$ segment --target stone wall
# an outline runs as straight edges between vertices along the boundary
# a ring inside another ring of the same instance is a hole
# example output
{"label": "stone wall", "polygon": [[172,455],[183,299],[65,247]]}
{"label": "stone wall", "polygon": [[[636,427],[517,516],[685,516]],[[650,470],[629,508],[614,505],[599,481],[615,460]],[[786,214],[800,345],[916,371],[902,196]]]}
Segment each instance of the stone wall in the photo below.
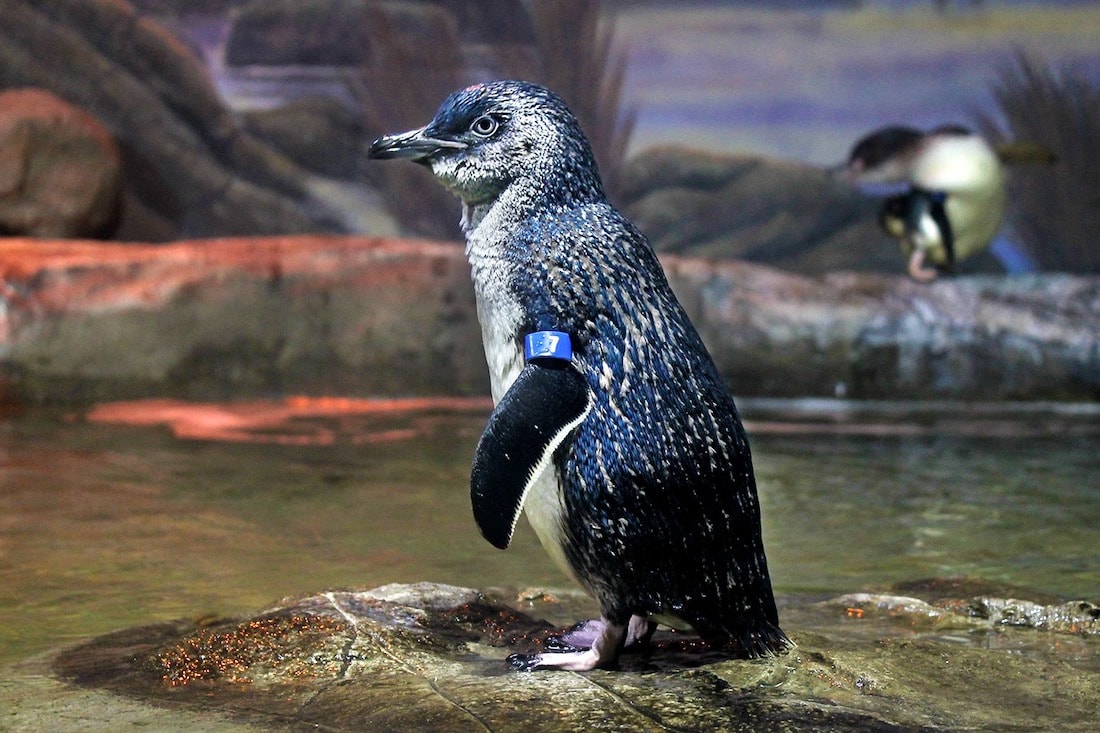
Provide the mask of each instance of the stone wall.
{"label": "stone wall", "polygon": [[[293,393],[358,395],[485,394],[487,381],[468,270],[460,245],[419,241],[329,236],[290,236],[190,241],[160,246],[19,239],[0,240],[0,389],[5,400],[70,404],[95,400],[153,396],[224,398]],[[664,256],[668,276],[736,396],[844,396],[856,398],[1031,399],[1095,400],[1100,396],[1100,279],[1074,276],[962,277],[921,285],[900,277],[847,273],[808,278],[755,264]]]}

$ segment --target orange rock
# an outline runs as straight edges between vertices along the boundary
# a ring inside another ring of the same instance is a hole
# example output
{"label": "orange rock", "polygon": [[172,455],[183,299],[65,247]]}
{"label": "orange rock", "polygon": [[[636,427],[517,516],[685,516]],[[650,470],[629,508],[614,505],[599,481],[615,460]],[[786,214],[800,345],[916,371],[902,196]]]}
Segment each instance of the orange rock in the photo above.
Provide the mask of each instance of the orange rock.
{"label": "orange rock", "polygon": [[36,237],[97,237],[108,233],[117,220],[121,185],[119,150],[111,135],[94,117],[49,92],[39,89],[28,88],[0,92],[0,233]]}
{"label": "orange rock", "polygon": [[[486,371],[468,264],[460,246],[450,243],[362,237],[284,236],[183,241],[165,245],[0,239],[0,401],[71,404],[152,397],[220,401],[304,395],[326,399],[288,402],[274,413],[300,420],[321,411],[363,412],[363,403],[344,398],[485,395]],[[853,272],[810,278],[754,264],[664,256],[665,272],[731,388],[740,396],[997,400],[1053,399],[1094,400],[1099,391],[1100,278],[1047,275],[1027,277],[961,277],[924,286],[904,278]]]}

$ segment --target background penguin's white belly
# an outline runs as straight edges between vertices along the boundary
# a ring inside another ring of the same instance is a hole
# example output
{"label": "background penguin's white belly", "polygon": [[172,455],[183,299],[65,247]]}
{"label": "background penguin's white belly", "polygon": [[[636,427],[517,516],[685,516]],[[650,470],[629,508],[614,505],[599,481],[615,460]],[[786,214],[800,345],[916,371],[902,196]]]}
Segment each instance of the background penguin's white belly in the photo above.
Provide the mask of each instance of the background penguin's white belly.
{"label": "background penguin's white belly", "polygon": [[1006,197],[1003,185],[995,185],[986,190],[968,192],[954,196],[949,196],[946,203],[947,214],[956,232],[956,256],[961,259],[980,250],[992,241],[1000,230],[1005,209]]}

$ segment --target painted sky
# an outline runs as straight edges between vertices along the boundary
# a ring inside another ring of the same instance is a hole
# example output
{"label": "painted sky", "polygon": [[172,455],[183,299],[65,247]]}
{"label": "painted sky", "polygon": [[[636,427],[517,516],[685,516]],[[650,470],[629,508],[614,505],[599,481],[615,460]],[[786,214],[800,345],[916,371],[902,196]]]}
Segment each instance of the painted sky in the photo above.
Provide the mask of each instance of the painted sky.
{"label": "painted sky", "polygon": [[[889,123],[929,127],[945,123],[974,125],[976,112],[996,112],[990,87],[1019,49],[1057,66],[1071,61],[1100,85],[1100,2],[997,0],[951,2],[947,13],[937,13],[932,0],[868,0],[855,10],[837,3],[789,2],[798,9],[762,10],[748,2],[616,2],[616,35],[629,58],[625,99],[637,106],[638,122],[631,150],[663,143],[683,144],[719,152],[745,152],[831,166],[845,157],[853,142],[868,131]],[[287,78],[236,73],[222,64],[220,46],[228,29],[226,21],[198,21],[184,31],[203,48],[221,89],[231,105],[240,108],[275,106],[288,98]],[[341,81],[315,76],[307,92],[345,96]]]}
{"label": "painted sky", "polygon": [[616,31],[629,56],[627,99],[637,105],[639,117],[634,149],[668,141],[725,152],[750,151],[787,159],[826,164],[837,163],[861,134],[884,124],[901,123],[924,127],[950,122],[973,124],[976,111],[995,111],[991,86],[1019,49],[1058,66],[1070,61],[1100,84],[1100,2],[1063,4],[985,2],[978,10],[965,3],[943,15],[934,12],[932,2],[874,2],[859,10],[777,12],[719,5],[688,8],[636,7],[620,14]]}

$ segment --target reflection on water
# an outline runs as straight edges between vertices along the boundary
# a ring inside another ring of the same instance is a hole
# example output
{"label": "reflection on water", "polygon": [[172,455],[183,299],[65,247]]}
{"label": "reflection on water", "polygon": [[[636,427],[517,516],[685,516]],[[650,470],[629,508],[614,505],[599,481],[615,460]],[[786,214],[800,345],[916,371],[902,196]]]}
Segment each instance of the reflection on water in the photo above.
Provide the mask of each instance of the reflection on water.
{"label": "reflection on water", "polygon": [[[279,405],[198,406],[187,423],[188,406],[173,404],[175,421],[135,420],[135,407],[113,406],[115,423],[29,414],[0,423],[0,609],[7,622],[0,627],[0,662],[20,659],[49,647],[123,627],[168,618],[252,612],[282,597],[332,588],[427,580],[481,587],[567,586],[524,524],[508,552],[496,551],[479,537],[468,506],[468,466],[486,415],[484,405],[407,405],[399,409],[300,402],[280,419],[237,422],[248,410],[278,411]],[[781,403],[747,403],[746,410],[765,515],[765,537],[776,590],[781,597],[851,592],[932,576],[974,575],[1064,597],[1095,597],[1100,580],[1094,549],[1100,544],[1100,461],[1096,449],[1100,428],[1095,412],[992,414],[822,411],[793,413]],[[230,439],[179,438],[157,422],[193,424],[214,414],[236,426]],[[326,436],[322,441],[279,439],[286,436]]]}

